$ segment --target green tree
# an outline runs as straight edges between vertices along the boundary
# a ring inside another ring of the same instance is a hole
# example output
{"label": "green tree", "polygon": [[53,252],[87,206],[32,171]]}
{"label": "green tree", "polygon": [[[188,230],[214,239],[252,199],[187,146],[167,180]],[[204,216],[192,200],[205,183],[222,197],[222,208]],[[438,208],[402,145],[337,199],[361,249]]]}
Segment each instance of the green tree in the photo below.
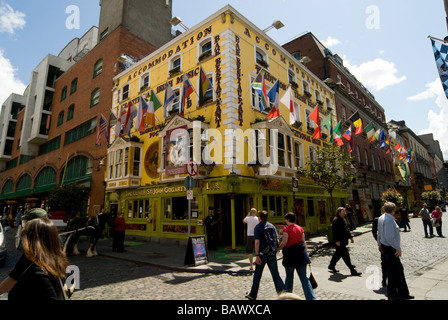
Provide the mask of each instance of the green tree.
{"label": "green tree", "polygon": [[356,170],[353,164],[353,158],[347,153],[345,149],[333,145],[329,145],[320,149],[315,152],[315,159],[307,162],[306,168],[302,168],[297,171],[299,175],[313,180],[317,185],[322,187],[330,194],[330,209],[333,215],[335,212],[333,197],[333,192],[336,187],[347,188],[356,176]]}
{"label": "green tree", "polygon": [[436,205],[437,207],[438,202],[441,197],[439,192],[437,191],[426,191],[421,194],[421,199],[426,202],[429,208],[434,209]]}
{"label": "green tree", "polygon": [[65,211],[69,216],[73,216],[78,212],[82,215],[84,206],[86,205],[90,195],[90,191],[86,188],[75,184],[71,184],[67,185],[63,185],[58,187],[50,194],[48,199],[49,205],[51,211]]}
{"label": "green tree", "polygon": [[394,188],[390,188],[382,194],[381,198],[383,206],[386,202],[393,202],[395,205],[400,206],[403,204],[403,198],[401,194]]}

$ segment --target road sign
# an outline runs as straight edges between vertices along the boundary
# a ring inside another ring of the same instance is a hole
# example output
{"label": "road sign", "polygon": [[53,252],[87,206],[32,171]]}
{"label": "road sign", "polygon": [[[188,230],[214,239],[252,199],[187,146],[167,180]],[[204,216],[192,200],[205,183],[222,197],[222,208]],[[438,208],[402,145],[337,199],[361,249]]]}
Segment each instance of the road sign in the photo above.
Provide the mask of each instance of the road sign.
{"label": "road sign", "polygon": [[189,161],[186,165],[186,169],[188,174],[191,176],[196,176],[198,174],[199,166],[193,161]]}
{"label": "road sign", "polygon": [[193,200],[193,190],[187,190],[187,200]]}
{"label": "road sign", "polygon": [[189,177],[186,177],[184,181],[184,185],[187,190],[191,190],[194,189],[195,185],[195,181],[191,176],[187,176]]}

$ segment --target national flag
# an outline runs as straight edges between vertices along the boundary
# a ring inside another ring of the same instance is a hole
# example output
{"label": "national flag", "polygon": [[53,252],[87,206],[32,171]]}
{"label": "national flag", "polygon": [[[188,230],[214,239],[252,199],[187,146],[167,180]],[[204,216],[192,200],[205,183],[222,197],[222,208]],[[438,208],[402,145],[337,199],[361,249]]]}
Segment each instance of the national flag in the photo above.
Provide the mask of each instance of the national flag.
{"label": "national flag", "polygon": [[279,111],[279,80],[277,80],[274,85],[271,89],[267,95],[271,102],[274,102],[274,104],[270,112],[267,117],[269,119],[271,119],[276,118],[280,116]]}
{"label": "national flag", "polygon": [[361,134],[362,132],[362,121],[359,115],[359,113],[357,110],[350,118],[349,120],[352,122],[356,129],[355,130],[355,135]]}
{"label": "national flag", "polygon": [[252,83],[252,87],[259,95],[261,99],[259,107],[261,112],[263,112],[263,110],[268,108],[268,101],[266,91],[266,87],[264,75],[262,71],[261,71],[256,78]]}
{"label": "national flag", "polygon": [[151,94],[150,99],[148,105],[148,111],[146,114],[145,122],[152,127],[156,126],[155,125],[155,113],[162,105],[154,91],[155,90],[151,90]]}
{"label": "national flag", "polygon": [[288,107],[290,113],[289,116],[289,124],[292,125],[298,121],[296,117],[295,106],[294,99],[291,86],[288,86],[287,90],[283,96],[280,100],[281,103]]}
{"label": "national flag", "polygon": [[374,127],[372,121],[364,130],[364,133],[366,133],[368,142],[369,143],[373,142],[375,138],[374,136],[374,132],[375,134]]}
{"label": "national flag", "polygon": [[316,123],[314,124],[316,124],[314,133],[312,139],[316,139],[322,137],[322,133],[320,128],[320,124],[318,107],[317,105],[311,114],[310,114],[309,118],[313,121]]}
{"label": "national flag", "polygon": [[343,137],[349,142],[349,153],[352,153],[353,152],[352,143],[352,133],[350,128],[344,133]]}
{"label": "national flag", "polygon": [[333,130],[332,120],[332,116],[331,113],[325,121],[324,120],[323,126],[329,131],[330,135],[329,145],[332,145],[334,143]]}
{"label": "national flag", "polygon": [[137,115],[135,124],[135,128],[136,132],[137,130],[141,133],[144,133],[145,129],[145,121],[144,121],[146,113],[147,113],[148,109],[148,105],[142,95],[139,98],[139,106],[137,110]]}
{"label": "national flag", "polygon": [[437,67],[442,84],[446,96],[448,99],[448,65],[447,61],[448,47],[448,43],[439,41],[438,39],[433,38],[429,37],[431,38],[432,46],[436,62]]}
{"label": "national flag", "polygon": [[386,139],[386,142],[385,142],[387,146],[386,154],[391,152],[390,147],[391,140],[390,137],[387,141]]}
{"label": "national flag", "polygon": [[374,135],[376,140],[379,141],[380,141],[380,139],[381,129],[378,129],[375,133]]}
{"label": "national flag", "polygon": [[184,116],[186,105],[186,100],[194,91],[193,87],[190,82],[186,73],[183,76],[183,89],[182,100],[179,113],[182,116]]}
{"label": "national flag", "polygon": [[381,130],[380,135],[380,143],[381,141],[379,148],[382,148],[387,146],[386,142],[385,141],[384,130]]}
{"label": "national flag", "polygon": [[352,140],[352,135],[350,127],[344,134],[343,137],[347,140],[351,142]]}
{"label": "national flag", "polygon": [[165,119],[168,118],[168,111],[170,111],[174,102],[176,95],[172,89],[171,85],[167,82],[165,88],[165,95],[163,107],[164,109],[164,117]]}
{"label": "national flag", "polygon": [[120,106],[120,111],[119,111],[117,120],[115,128],[115,139],[119,136],[121,131],[122,125],[125,121],[126,120],[127,112],[123,105]]}
{"label": "national flag", "polygon": [[137,110],[132,102],[130,100],[128,107],[128,109],[126,115],[126,119],[125,124],[123,130],[123,134],[129,136],[130,136],[130,133],[134,118],[137,116]]}
{"label": "national flag", "polygon": [[112,126],[116,124],[117,123],[117,119],[114,113],[110,111],[108,119],[108,121],[105,134],[106,139],[109,144],[110,141],[110,134]]}
{"label": "national flag", "polygon": [[107,121],[105,117],[101,114],[100,116],[99,125],[98,123],[97,139],[96,143],[97,145],[101,145],[101,134],[106,131],[107,125]]}
{"label": "national flag", "polygon": [[402,147],[398,142],[394,148],[396,150],[400,152],[400,151]]}
{"label": "national flag", "polygon": [[337,144],[338,146],[342,146],[344,143],[342,139],[342,121],[340,121],[336,126],[334,130],[335,136],[334,140]]}
{"label": "national flag", "polygon": [[201,107],[203,105],[205,101],[205,97],[206,93],[212,84],[211,83],[209,79],[203,70],[201,65],[200,72],[200,77],[199,96],[199,103]]}

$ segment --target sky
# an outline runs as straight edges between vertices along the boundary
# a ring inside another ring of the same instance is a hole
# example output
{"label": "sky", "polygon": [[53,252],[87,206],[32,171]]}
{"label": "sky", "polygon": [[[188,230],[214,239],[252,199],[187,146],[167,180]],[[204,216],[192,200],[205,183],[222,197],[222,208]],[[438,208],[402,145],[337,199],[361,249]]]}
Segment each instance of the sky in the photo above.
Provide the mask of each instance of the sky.
{"label": "sky", "polygon": [[[266,29],[274,20],[280,20],[286,26],[278,30],[272,29],[268,33],[271,38],[281,45],[307,32],[311,32],[334,53],[343,58],[344,64],[373,95],[386,112],[386,120],[404,120],[407,126],[417,134],[433,133],[435,139],[439,141],[444,155],[444,160],[448,160],[448,103],[437,71],[429,35],[441,39],[448,35],[443,0],[418,1],[400,0],[316,0],[312,1],[296,0],[173,0],[173,16],[179,16],[185,25],[191,27],[199,23],[226,5],[232,6],[260,29]],[[73,38],[80,37],[94,25],[98,26],[100,8],[98,0],[0,0],[0,104],[12,93],[23,93],[30,80],[31,72],[47,54],[57,55]]]}

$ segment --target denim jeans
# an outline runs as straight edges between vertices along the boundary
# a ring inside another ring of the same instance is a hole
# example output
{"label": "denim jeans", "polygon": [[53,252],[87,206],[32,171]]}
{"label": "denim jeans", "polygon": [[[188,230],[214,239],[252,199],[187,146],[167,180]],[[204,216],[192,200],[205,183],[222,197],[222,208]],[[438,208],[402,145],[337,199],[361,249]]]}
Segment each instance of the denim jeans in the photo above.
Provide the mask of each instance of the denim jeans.
{"label": "denim jeans", "polygon": [[285,267],[286,274],[285,283],[286,291],[288,292],[292,292],[293,288],[294,274],[294,269],[296,270],[302,285],[302,287],[306,300],[316,300],[316,298],[314,292],[306,274],[307,265],[306,264],[301,266],[295,267]]}
{"label": "denim jeans", "polygon": [[433,236],[433,228],[432,224],[431,219],[425,219],[427,220],[422,220],[423,222],[424,227],[425,237],[428,237],[428,232],[427,230],[429,227],[430,235]]}
{"label": "denim jeans", "polygon": [[255,264],[255,270],[253,278],[253,282],[251,290],[249,294],[252,298],[256,299],[258,294],[259,286],[263,271],[266,264],[267,264],[274,282],[275,288],[278,295],[284,291],[285,291],[285,286],[279,274],[278,270],[276,254],[270,254],[266,255],[260,255],[261,260],[261,264]]}

